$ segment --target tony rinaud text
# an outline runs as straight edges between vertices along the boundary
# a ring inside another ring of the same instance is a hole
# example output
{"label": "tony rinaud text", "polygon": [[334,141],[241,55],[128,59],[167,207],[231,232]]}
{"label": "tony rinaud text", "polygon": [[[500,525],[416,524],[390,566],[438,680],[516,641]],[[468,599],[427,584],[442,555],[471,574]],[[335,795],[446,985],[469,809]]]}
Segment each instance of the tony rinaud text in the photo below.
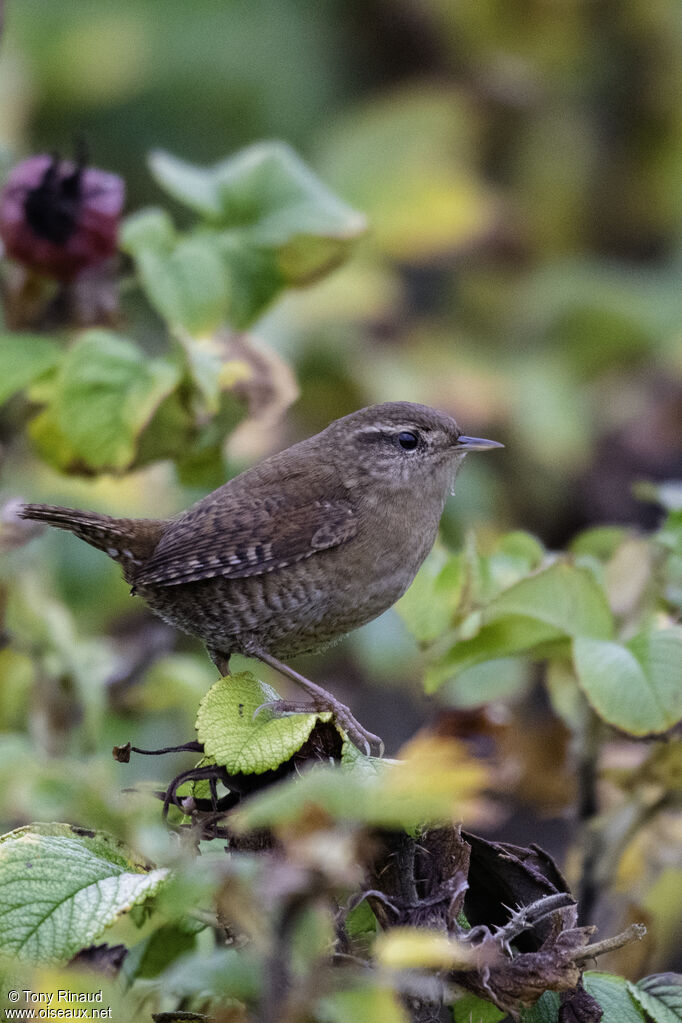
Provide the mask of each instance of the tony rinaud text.
{"label": "tony rinaud text", "polygon": [[53,1001],[71,1003],[75,1002],[86,1003],[101,1003],[103,999],[103,992],[101,989],[95,992],[76,992],[63,989],[49,992],[38,992],[27,989],[22,989],[21,993],[27,1002],[40,1003],[51,1005]]}

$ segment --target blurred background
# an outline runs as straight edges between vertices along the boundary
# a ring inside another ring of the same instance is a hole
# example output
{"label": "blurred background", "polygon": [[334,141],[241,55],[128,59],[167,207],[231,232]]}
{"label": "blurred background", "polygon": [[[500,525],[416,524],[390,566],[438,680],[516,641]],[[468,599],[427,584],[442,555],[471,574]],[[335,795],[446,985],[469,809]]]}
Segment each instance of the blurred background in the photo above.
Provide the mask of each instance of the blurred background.
{"label": "blurred background", "polygon": [[[444,543],[457,547],[474,527],[480,537],[522,527],[557,549],[591,522],[656,526],[660,512],[632,496],[634,482],[678,477],[682,471],[682,11],[678,0],[236,0],[111,0],[23,0],[7,4],[0,65],[0,145],[5,166],[32,152],[73,153],[74,138],[85,137],[92,162],[126,178],[128,211],[160,199],[144,162],[150,149],[161,147],[188,161],[209,164],[258,139],[279,138],[292,144],[331,188],[367,215],[372,229],[345,266],[323,282],[280,299],[252,331],[292,368],[301,394],[277,424],[234,445],[233,470],[325,426],[329,420],[375,401],[409,399],[448,409],[467,433],[500,439],[506,451],[469,459],[442,522]],[[116,567],[75,539],[49,535],[20,554],[40,570],[41,588],[70,607],[83,641],[106,633],[133,660],[134,642],[162,655],[134,687],[121,666],[119,714],[106,716],[105,737],[158,745],[192,738],[193,707],[215,675],[204,653],[132,605]],[[421,655],[394,610],[303,668],[347,698],[369,729],[381,728],[392,751],[435,711],[420,693]],[[169,465],[157,465],[120,479],[72,480],[52,472],[17,444],[5,448],[2,493],[137,514],[172,514],[199,495],[180,486]],[[543,844],[551,846],[572,789],[568,773],[559,771],[563,734],[557,723],[514,769],[525,802],[550,820]],[[543,708],[530,674],[524,686],[511,682],[510,741]],[[507,840],[528,839],[532,827],[523,813],[502,828]],[[18,694],[4,713],[25,714]],[[158,774],[159,764],[137,769]]]}

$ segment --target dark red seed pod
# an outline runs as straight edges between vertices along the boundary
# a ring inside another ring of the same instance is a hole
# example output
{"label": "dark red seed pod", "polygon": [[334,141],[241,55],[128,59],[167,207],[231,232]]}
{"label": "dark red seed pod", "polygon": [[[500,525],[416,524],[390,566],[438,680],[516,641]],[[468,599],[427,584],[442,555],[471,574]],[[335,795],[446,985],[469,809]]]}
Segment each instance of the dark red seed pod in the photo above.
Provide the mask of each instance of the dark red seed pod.
{"label": "dark red seed pod", "polygon": [[84,270],[104,261],[116,251],[118,226],[125,196],[124,182],[119,176],[97,169],[43,154],[25,160],[13,169],[0,196],[0,232],[7,254],[37,272],[63,280],[71,280]]}

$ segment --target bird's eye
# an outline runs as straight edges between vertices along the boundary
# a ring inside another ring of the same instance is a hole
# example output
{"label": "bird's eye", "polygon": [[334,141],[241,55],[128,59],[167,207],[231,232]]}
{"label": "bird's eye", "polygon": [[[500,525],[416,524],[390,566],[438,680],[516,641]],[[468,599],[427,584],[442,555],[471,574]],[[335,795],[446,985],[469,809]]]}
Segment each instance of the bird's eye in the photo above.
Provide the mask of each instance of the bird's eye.
{"label": "bird's eye", "polygon": [[412,432],[404,431],[398,434],[397,439],[400,446],[407,451],[412,451],[417,447],[419,440],[418,435]]}

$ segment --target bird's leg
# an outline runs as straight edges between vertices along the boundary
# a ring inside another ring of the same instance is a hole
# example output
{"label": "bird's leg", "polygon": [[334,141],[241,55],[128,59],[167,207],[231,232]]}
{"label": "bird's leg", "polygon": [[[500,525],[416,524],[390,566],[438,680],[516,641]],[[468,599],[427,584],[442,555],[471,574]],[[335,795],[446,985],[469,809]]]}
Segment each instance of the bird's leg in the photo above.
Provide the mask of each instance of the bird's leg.
{"label": "bird's leg", "polygon": [[331,712],[339,725],[353,744],[367,755],[375,754],[382,757],[384,750],[384,744],[381,738],[368,731],[357,721],[348,708],[323,688],[289,667],[271,655],[259,649],[252,649],[252,655],[272,667],[281,674],[289,678],[308,692],[313,699],[308,702],[293,702],[282,700],[272,701],[261,705],[255,713],[266,707],[281,713]]}
{"label": "bird's leg", "polygon": [[207,651],[211,659],[218,670],[223,677],[230,675],[229,668],[230,653],[226,653],[211,647],[207,647]]}

